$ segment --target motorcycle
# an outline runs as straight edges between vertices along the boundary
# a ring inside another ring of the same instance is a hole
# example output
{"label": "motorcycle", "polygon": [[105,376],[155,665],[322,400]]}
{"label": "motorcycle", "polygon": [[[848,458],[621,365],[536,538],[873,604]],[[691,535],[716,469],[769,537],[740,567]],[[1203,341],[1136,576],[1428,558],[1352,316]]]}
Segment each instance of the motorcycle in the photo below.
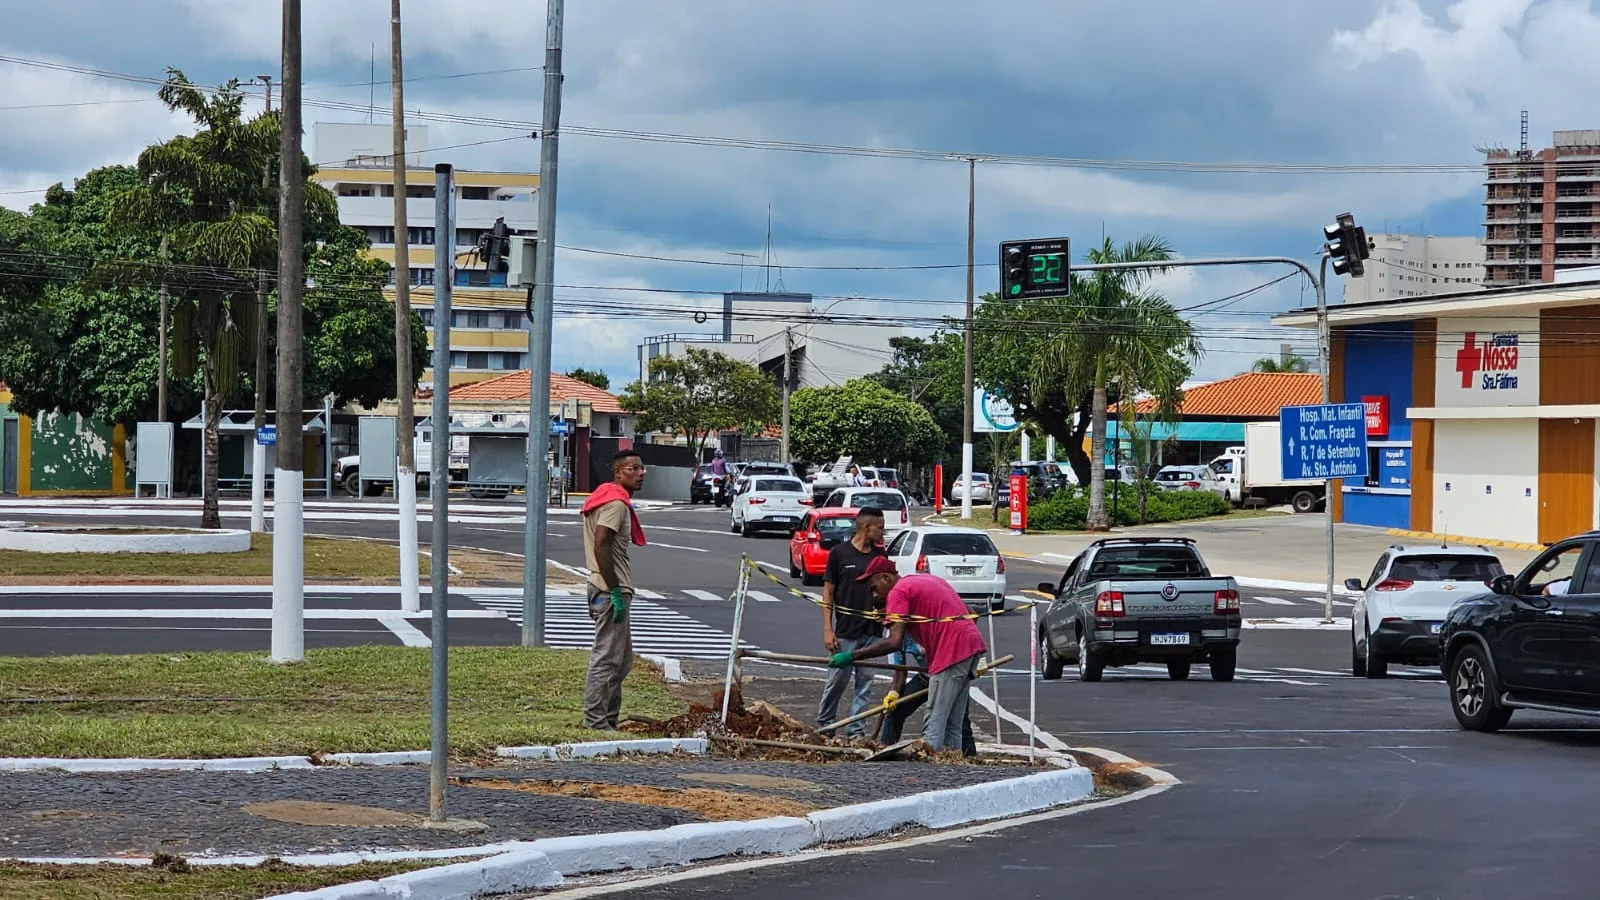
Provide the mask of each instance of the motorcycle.
{"label": "motorcycle", "polygon": [[713,507],[718,507],[731,506],[731,500],[726,489],[726,476],[713,477],[711,492]]}

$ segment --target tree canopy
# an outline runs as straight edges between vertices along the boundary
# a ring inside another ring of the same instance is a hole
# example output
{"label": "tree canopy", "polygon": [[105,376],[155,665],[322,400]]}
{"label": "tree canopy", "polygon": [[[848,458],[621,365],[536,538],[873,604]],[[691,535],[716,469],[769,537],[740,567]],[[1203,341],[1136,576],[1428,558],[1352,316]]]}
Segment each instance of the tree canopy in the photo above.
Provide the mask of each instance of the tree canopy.
{"label": "tree canopy", "polygon": [[800,389],[791,398],[790,450],[796,457],[817,462],[829,461],[848,453],[863,463],[930,463],[938,456],[946,438],[928,409],[875,381],[863,378],[849,381],[844,386]]}
{"label": "tree canopy", "polygon": [[610,386],[610,378],[604,371],[587,369],[583,367],[577,367],[565,373],[569,377],[603,390],[608,390]]}
{"label": "tree canopy", "polygon": [[631,382],[619,397],[621,408],[638,415],[640,431],[662,431],[681,434],[698,455],[710,434],[725,430],[759,431],[780,416],[780,400],[777,385],[753,365],[709,349],[690,346],[682,357],[668,356],[652,361],[648,383]]}
{"label": "tree canopy", "polygon": [[1268,357],[1259,358],[1253,364],[1250,371],[1260,373],[1304,373],[1309,372],[1310,368],[1308,361],[1302,356],[1291,354],[1280,358]]}

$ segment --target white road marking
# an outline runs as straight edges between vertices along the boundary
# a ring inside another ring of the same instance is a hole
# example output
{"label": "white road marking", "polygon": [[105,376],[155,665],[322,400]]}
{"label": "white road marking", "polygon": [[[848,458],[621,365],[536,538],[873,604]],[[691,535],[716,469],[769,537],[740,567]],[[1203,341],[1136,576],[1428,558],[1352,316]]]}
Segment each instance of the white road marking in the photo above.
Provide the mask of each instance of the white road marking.
{"label": "white road marking", "polygon": [[662,594],[649,590],[635,588],[634,595],[639,598],[651,600],[660,600],[665,599]]}
{"label": "white road marking", "polygon": [[1312,675],[1327,676],[1341,676],[1347,674],[1346,672],[1290,667],[1280,667],[1280,671]]}
{"label": "white road marking", "polygon": [[780,602],[780,598],[764,592],[747,590],[746,594],[748,598],[754,599],[759,602]]}
{"label": "white road marking", "polygon": [[430,638],[404,618],[397,614],[378,616],[378,621],[386,627],[398,637],[405,646],[412,647],[431,647],[431,642]]}
{"label": "white road marking", "polygon": [[[242,620],[271,619],[273,612],[271,608],[238,608],[204,609],[199,608],[123,609],[104,608],[90,609],[30,609],[0,609],[0,619],[149,619],[170,620],[193,619]],[[408,619],[431,618],[431,611],[425,609],[415,613],[398,613],[388,610],[362,609],[305,609],[305,619],[382,621],[385,617],[396,616]],[[448,611],[451,619],[504,619],[504,614],[491,610],[460,609]]]}
{"label": "white road marking", "polygon": [[1290,606],[1294,605],[1294,601],[1287,599],[1275,597],[1257,596],[1249,598],[1254,601],[1268,604]]}
{"label": "white road marking", "polygon": [[709,552],[706,548],[693,547],[657,542],[650,542],[647,546],[652,546],[696,552],[706,553]]}
{"label": "white road marking", "polygon": [[[1303,597],[1302,599],[1309,603],[1319,606],[1325,605],[1325,597]],[[1332,600],[1333,606],[1353,607],[1353,603],[1341,600]]]}
{"label": "white road marking", "polygon": [[724,599],[722,596],[703,590],[687,589],[682,592],[695,599],[710,602],[720,602]]}

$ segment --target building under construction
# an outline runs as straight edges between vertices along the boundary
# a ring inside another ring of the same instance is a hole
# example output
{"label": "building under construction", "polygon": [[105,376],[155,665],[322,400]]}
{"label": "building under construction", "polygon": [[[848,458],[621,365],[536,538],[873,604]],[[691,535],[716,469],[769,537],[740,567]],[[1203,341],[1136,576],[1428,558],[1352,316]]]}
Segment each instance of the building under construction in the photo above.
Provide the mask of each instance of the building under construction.
{"label": "building under construction", "polygon": [[1527,148],[1527,113],[1523,113],[1521,146],[1517,150],[1491,149],[1486,151],[1486,234],[1484,286],[1493,288],[1554,281],[1559,270],[1600,264],[1600,129],[1555,131],[1551,147],[1536,152]]}

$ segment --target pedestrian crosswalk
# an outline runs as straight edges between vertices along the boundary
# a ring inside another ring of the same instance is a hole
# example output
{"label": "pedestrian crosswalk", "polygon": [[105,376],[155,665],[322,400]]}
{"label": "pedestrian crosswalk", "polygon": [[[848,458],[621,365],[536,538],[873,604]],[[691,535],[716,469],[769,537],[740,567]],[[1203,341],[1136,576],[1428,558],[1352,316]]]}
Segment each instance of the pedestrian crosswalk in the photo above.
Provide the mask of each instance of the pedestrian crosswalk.
{"label": "pedestrian crosswalk", "polygon": [[[726,631],[709,626],[659,603],[662,595],[638,591],[630,609],[631,631],[635,652],[684,659],[727,659],[732,636]],[[573,592],[553,590],[547,592],[545,614],[545,641],[551,647],[585,649],[593,647],[594,627],[588,615],[585,598]],[[509,620],[519,625],[522,621],[522,598],[513,594],[476,594],[469,591],[465,594],[480,606],[504,612]],[[741,640],[741,647],[754,648],[754,644]]]}

